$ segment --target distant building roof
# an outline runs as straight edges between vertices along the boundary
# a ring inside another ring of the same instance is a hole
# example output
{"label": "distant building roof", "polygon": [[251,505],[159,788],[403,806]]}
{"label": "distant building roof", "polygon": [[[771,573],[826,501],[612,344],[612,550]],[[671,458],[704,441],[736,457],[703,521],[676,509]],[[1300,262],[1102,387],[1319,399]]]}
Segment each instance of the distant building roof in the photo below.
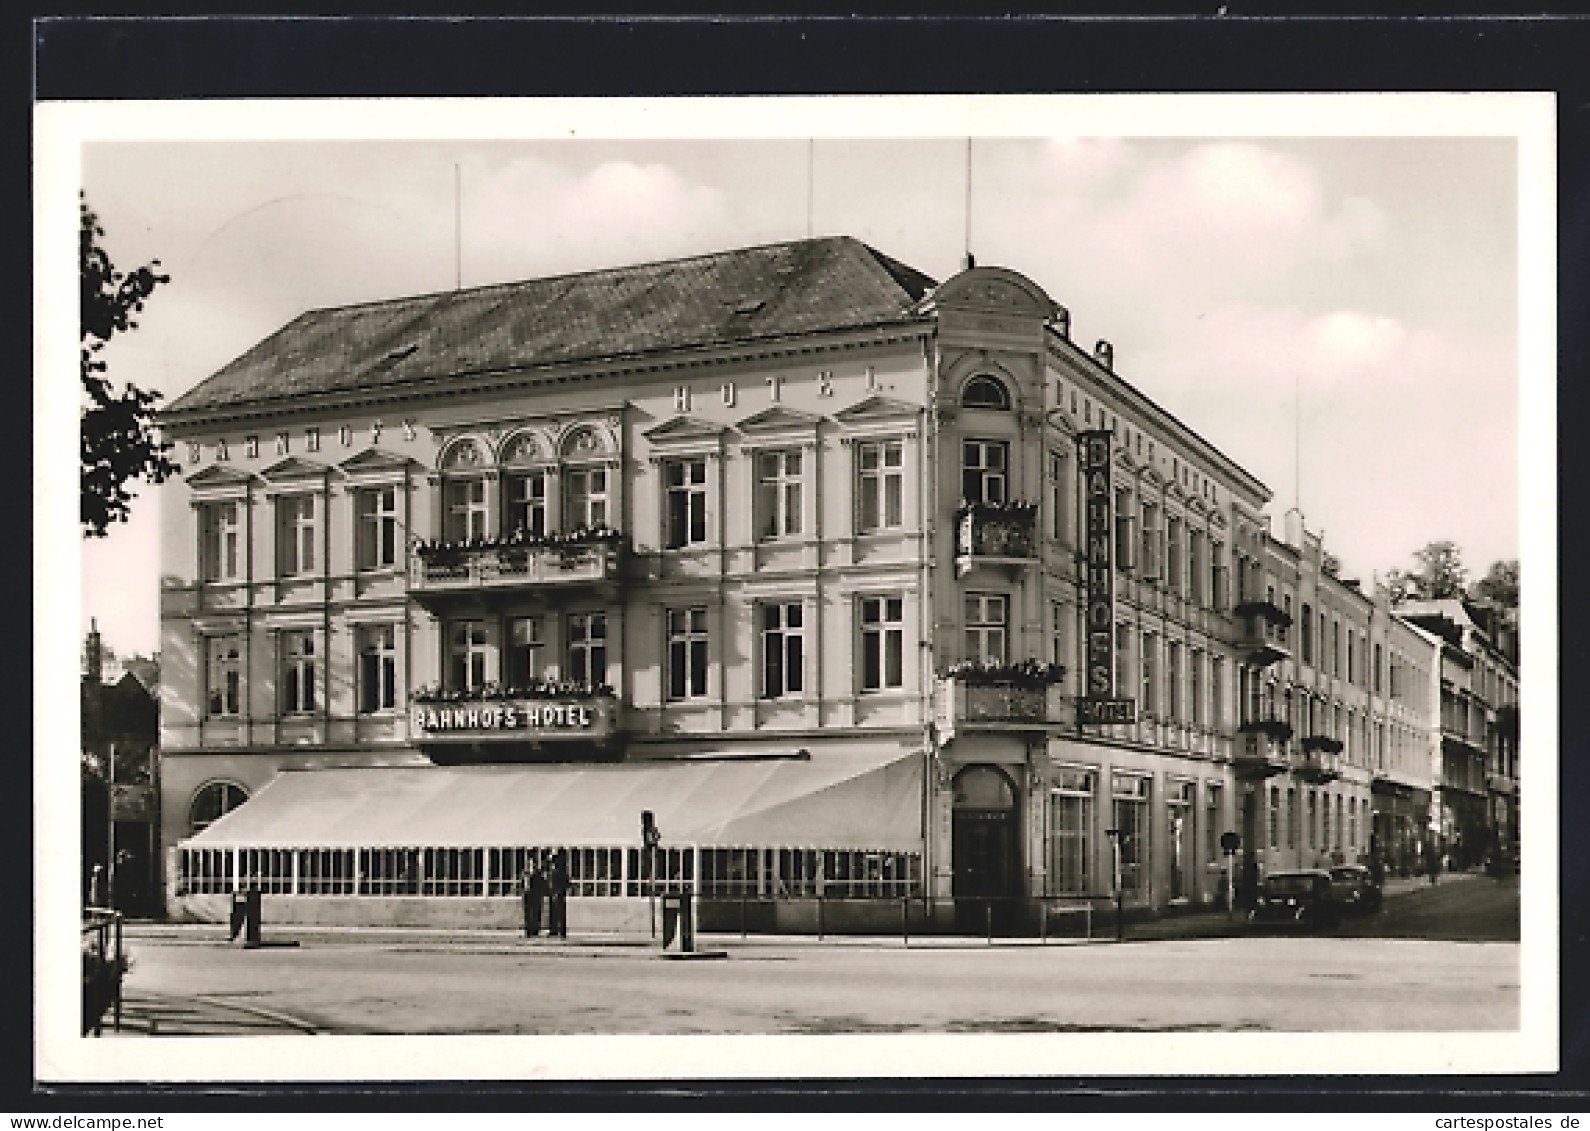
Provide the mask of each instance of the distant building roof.
{"label": "distant building roof", "polygon": [[462,376],[611,358],[630,358],[679,349],[904,323],[915,319],[914,305],[937,284],[933,279],[847,236],[761,246],[668,261],[305,312],[175,401],[161,415],[171,424],[232,408],[257,407],[308,394],[394,389]]}

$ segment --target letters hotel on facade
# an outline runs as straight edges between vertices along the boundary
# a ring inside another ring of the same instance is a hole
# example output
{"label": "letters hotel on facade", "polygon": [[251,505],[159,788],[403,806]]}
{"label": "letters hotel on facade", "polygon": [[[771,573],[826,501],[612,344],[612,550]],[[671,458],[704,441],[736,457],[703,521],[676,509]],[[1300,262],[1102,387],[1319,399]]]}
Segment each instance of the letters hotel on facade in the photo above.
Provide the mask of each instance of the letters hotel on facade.
{"label": "letters hotel on facade", "polygon": [[[1017,925],[1045,898],[1108,894],[1115,883],[1114,829],[1127,902],[1151,909],[1223,897],[1222,831],[1243,834],[1242,872],[1364,856],[1373,832],[1390,838],[1397,794],[1414,837],[1428,816],[1431,759],[1415,696],[1431,694],[1440,643],[1320,569],[1321,547],[1293,513],[1285,541],[1269,536],[1266,487],[1118,377],[1106,342],[1087,352],[1070,342],[1068,312],[1014,271],[975,266],[940,284],[852,239],[833,238],[306,313],[176,401],[161,421],[187,459],[186,475],[164,491],[162,783],[168,907],[175,916],[221,918],[234,887],[263,887],[280,922],[513,922],[513,882],[528,860],[561,847],[570,851],[575,930],[644,925],[649,892],[688,886],[703,899],[703,923],[748,895],[771,927],[810,930],[812,896],[822,896],[829,929],[899,924],[902,895],[913,918],[982,923],[987,900]],[[664,846],[642,851],[640,811],[654,812]]]}

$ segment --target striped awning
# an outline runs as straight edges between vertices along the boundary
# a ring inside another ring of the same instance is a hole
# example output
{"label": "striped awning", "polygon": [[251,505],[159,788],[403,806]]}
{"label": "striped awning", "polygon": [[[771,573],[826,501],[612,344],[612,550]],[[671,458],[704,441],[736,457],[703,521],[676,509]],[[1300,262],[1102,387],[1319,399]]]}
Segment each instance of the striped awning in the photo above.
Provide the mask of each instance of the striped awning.
{"label": "striped awning", "polygon": [[436,767],[365,767],[283,771],[248,801],[184,843],[186,847],[306,848],[311,847],[622,846],[638,843],[641,811],[651,810],[666,844],[672,845],[821,847],[913,851],[922,850],[922,755],[895,746],[766,758],[714,757],[601,764],[495,765]]}

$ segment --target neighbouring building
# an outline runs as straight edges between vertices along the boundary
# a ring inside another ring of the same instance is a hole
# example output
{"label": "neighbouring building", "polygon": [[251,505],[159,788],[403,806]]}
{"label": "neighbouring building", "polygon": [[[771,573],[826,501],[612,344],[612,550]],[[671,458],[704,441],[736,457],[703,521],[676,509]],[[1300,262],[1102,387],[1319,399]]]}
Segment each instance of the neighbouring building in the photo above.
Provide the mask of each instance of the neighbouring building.
{"label": "neighbouring building", "polygon": [[[1128,905],[1151,910],[1223,900],[1230,876],[1220,834],[1240,831],[1248,881],[1272,867],[1364,857],[1376,819],[1377,727],[1411,726],[1415,703],[1374,682],[1398,631],[1372,598],[1321,571],[1321,545],[1297,520],[1272,538],[1266,487],[1123,379],[1108,343],[1074,344],[1067,310],[1025,276],[973,266],[940,283],[853,239],[831,238],[304,313],[172,404],[161,419],[186,468],[163,492],[161,779],[172,913],[218,919],[238,884],[262,886],[279,921],[511,923],[515,880],[529,861],[569,852],[574,930],[643,926],[657,888],[692,887],[712,916],[790,929],[897,926],[903,913],[947,928],[1029,924],[1039,905],[1124,890]],[[640,840],[643,810],[662,834],[655,852]]]}
{"label": "neighbouring building", "polygon": [[85,901],[139,915],[155,914],[161,906],[161,870],[157,839],[159,706],[145,679],[158,686],[158,669],[140,664],[138,670],[112,659],[94,623],[84,641],[80,702],[82,767],[80,788],[82,893]]}
{"label": "neighbouring building", "polygon": [[1399,615],[1439,640],[1438,682],[1433,688],[1440,708],[1429,717],[1434,749],[1432,772],[1435,782],[1431,818],[1437,848],[1454,868],[1473,867],[1497,855],[1516,861],[1518,854],[1518,687],[1516,634],[1499,627],[1494,637],[1487,630],[1492,618],[1462,599],[1407,602],[1398,609]]}

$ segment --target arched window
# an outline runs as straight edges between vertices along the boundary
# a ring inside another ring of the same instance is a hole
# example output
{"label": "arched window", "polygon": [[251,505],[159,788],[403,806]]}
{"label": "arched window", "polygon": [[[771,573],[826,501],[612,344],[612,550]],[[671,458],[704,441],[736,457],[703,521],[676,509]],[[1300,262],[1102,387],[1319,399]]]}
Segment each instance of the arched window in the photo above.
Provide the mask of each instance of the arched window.
{"label": "arched window", "polygon": [[965,386],[962,393],[961,403],[963,407],[998,410],[1009,410],[1011,406],[1010,396],[1003,383],[991,377],[981,375],[972,378]]}
{"label": "arched window", "polygon": [[997,768],[986,766],[972,766],[961,771],[954,780],[954,802],[957,808],[994,809],[1008,809],[1015,805],[1015,795],[1009,779]]}
{"label": "arched window", "polygon": [[195,794],[190,807],[190,823],[193,834],[197,834],[229,812],[243,804],[248,798],[248,793],[242,786],[226,781],[213,781],[200,788]]}
{"label": "arched window", "polygon": [[483,450],[477,442],[466,439],[456,444],[445,453],[442,466],[447,477],[444,482],[444,535],[449,541],[458,542],[487,535],[489,522],[489,503],[487,497],[487,482],[484,475],[486,460]]}
{"label": "arched window", "polygon": [[547,532],[547,477],[545,469],[535,465],[541,460],[541,452],[533,437],[525,433],[511,438],[502,450],[501,461],[503,465],[504,515],[502,530],[508,535],[520,530],[538,538]]}

